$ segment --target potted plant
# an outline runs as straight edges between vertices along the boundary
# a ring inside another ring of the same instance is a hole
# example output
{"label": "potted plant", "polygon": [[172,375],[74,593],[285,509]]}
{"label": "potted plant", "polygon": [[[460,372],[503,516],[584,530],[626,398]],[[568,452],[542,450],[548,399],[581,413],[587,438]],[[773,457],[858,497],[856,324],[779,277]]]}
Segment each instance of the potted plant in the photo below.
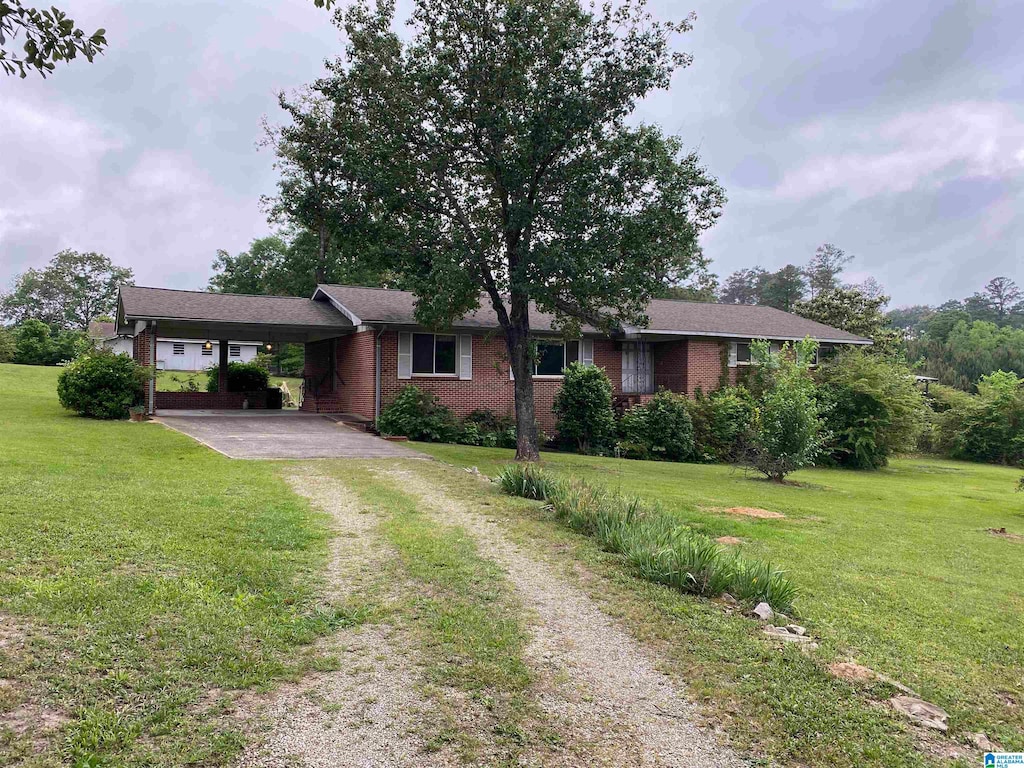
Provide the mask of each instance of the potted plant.
{"label": "potted plant", "polygon": [[145,420],[146,416],[146,409],[144,405],[135,405],[128,408],[130,420],[134,422],[141,422]]}

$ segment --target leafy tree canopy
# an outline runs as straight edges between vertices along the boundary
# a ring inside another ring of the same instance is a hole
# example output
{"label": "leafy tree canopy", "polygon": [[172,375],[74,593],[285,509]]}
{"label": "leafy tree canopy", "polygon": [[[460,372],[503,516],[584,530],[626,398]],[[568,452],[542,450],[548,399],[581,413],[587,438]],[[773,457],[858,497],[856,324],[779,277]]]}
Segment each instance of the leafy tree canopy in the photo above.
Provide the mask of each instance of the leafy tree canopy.
{"label": "leafy tree canopy", "polygon": [[209,281],[208,290],[215,292],[267,295],[311,296],[318,282],[350,284],[378,287],[392,286],[394,282],[381,263],[359,258],[348,258],[332,246],[326,251],[325,268],[318,281],[319,240],[316,234],[303,230],[296,233],[274,235],[254,240],[246,251],[233,255],[223,250],[218,251],[212,265],[215,274]]}
{"label": "leafy tree canopy", "polygon": [[[656,22],[646,12],[646,0],[627,0],[614,8],[584,9],[577,0],[476,0],[464,3],[414,0],[408,41],[393,32],[394,4],[359,2],[341,16],[349,41],[346,58],[333,64],[329,75],[315,89],[334,104],[328,127],[339,134],[333,145],[371,200],[370,210],[391,233],[387,263],[417,296],[417,318],[427,326],[444,327],[485,300],[496,310],[515,377],[518,457],[531,460],[538,456],[533,407],[530,302],[558,315],[566,332],[574,332],[583,321],[609,327],[621,322],[644,324],[646,302],[666,284],[687,279],[699,256],[698,235],[717,221],[725,194],[681,141],[652,126],[627,123],[640,97],[669,86],[672,73],[691,61],[687,55],[672,51],[672,36],[690,29],[690,22]],[[338,146],[356,149],[351,159]]]}
{"label": "leafy tree canopy", "polygon": [[[104,29],[98,29],[90,35],[75,26],[74,21],[56,7],[38,9],[27,6],[20,0],[0,0],[0,69],[7,75],[17,74],[23,79],[32,71],[38,72],[44,78],[55,69],[57,63],[63,61],[69,62],[81,54],[91,63],[96,55],[102,54],[107,44]],[[21,53],[7,45],[20,42]]]}
{"label": "leafy tree canopy", "polygon": [[820,293],[810,300],[797,302],[792,309],[795,313],[812,320],[870,339],[874,342],[873,351],[895,355],[900,350],[901,333],[890,326],[882,310],[890,298],[883,295],[872,297],[866,295],[857,288],[832,288]]}
{"label": "leafy tree canopy", "polygon": [[131,269],[116,266],[104,255],[92,252],[82,253],[72,250],[65,250],[56,254],[46,267],[40,270],[31,268],[16,278],[13,289],[0,297],[0,316],[18,324],[32,317],[54,328],[87,330],[91,321],[101,315],[115,314],[118,285],[132,283],[133,274]]}
{"label": "leafy tree canopy", "polygon": [[846,266],[853,260],[853,256],[847,254],[842,249],[831,243],[826,243],[818,247],[804,270],[810,292],[812,297],[839,287],[839,277]]}

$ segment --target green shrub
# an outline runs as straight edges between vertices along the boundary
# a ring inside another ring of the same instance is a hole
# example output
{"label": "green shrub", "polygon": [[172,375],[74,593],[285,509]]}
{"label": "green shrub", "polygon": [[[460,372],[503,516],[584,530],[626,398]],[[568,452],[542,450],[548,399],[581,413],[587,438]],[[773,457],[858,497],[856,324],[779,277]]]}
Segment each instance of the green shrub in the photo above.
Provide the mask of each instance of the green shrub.
{"label": "green shrub", "polygon": [[998,371],[979,379],[977,396],[962,399],[938,417],[939,446],[953,458],[1010,465],[1024,464],[1024,392],[1021,379],[1014,373]]}
{"label": "green shrub", "polygon": [[16,351],[15,338],[9,329],[0,325],[0,363],[6,363],[10,362],[14,359]]}
{"label": "green shrub", "polygon": [[412,440],[419,440],[431,442],[453,442],[459,434],[459,426],[453,414],[448,408],[437,402],[433,394],[412,385],[407,385],[398,394],[393,402],[383,408],[376,425],[379,432],[384,435],[398,435],[405,436]]}
{"label": "green shrub", "polygon": [[683,395],[661,390],[646,404],[633,406],[624,413],[618,424],[621,440],[618,446],[620,454],[628,452],[639,458],[659,458],[681,462],[694,456],[694,428],[689,414],[687,398]]}
{"label": "green shrub", "polygon": [[532,464],[526,463],[519,463],[506,466],[498,474],[497,481],[502,490],[507,494],[536,500],[547,500],[556,493],[559,485],[558,481]]}
{"label": "green shrub", "polygon": [[924,399],[914,382],[913,375],[904,363],[855,349],[843,353],[818,371],[818,392],[829,440],[826,448],[832,461],[839,465],[860,469],[875,469],[886,466],[892,454],[913,448],[921,431],[925,428],[927,415]]}
{"label": "green shrub", "polygon": [[97,351],[78,358],[63,369],[58,378],[57,393],[62,406],[83,416],[104,419],[121,419],[127,417],[129,407],[144,403],[144,387],[149,378],[149,371],[125,355],[116,355],[107,351]]}
{"label": "green shrub", "polygon": [[693,459],[707,462],[728,461],[739,455],[747,440],[753,419],[754,403],[749,391],[741,387],[725,387],[707,395],[698,389],[693,400],[687,401],[687,407],[693,424],[694,436],[694,452]]}
{"label": "green shrub", "polygon": [[650,402],[645,406],[647,411],[647,436],[652,454],[676,461],[682,461],[693,456],[694,440],[693,426],[688,410],[686,396],[663,389],[656,393]]}
{"label": "green shrub", "polygon": [[820,420],[814,384],[807,367],[816,344],[809,338],[791,348],[788,343],[777,353],[770,352],[768,342],[759,339],[751,345],[752,355],[758,364],[762,393],[755,414],[746,461],[772,481],[781,482],[792,471],[811,464],[819,453],[825,437]]}
{"label": "green shrub", "polygon": [[497,480],[504,493],[549,502],[559,520],[575,531],[594,538],[605,550],[618,554],[645,579],[670,586],[683,592],[712,597],[728,592],[738,599],[751,603],[765,601],[778,611],[790,611],[797,596],[797,588],[781,571],[764,562],[745,559],[738,554],[726,551],[714,541],[680,524],[674,516],[636,497],[625,496],[579,481],[565,482],[552,477],[536,465],[508,465],[499,474]]}
{"label": "green shrub", "polygon": [[581,453],[586,454],[601,450],[611,444],[614,433],[615,425],[612,403],[613,388],[604,370],[595,366],[586,366],[579,363],[572,363],[565,369],[563,383],[554,400],[553,410],[557,418],[557,430],[561,439],[573,445]]}
{"label": "green shrub", "polygon": [[[254,392],[266,390],[269,382],[269,373],[263,366],[255,362],[244,363],[240,362],[229,362],[227,374],[228,392]],[[207,368],[207,381],[206,386],[207,392],[216,393],[219,389],[219,366],[215,365]]]}
{"label": "green shrub", "polygon": [[85,335],[78,331],[61,330],[53,331],[44,323],[34,318],[25,321],[13,331],[14,345],[13,362],[28,365],[55,365],[59,363],[72,360],[90,349],[90,345]]}

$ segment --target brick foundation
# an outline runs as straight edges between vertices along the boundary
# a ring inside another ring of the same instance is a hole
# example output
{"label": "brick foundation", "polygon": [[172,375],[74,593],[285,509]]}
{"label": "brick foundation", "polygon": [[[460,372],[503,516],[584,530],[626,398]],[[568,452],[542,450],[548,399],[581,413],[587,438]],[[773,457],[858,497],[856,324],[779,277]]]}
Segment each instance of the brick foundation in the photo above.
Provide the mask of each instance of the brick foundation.
{"label": "brick foundation", "polygon": [[267,392],[218,392],[214,393],[206,392],[156,392],[156,410],[198,410],[221,409],[242,409],[244,400],[249,399],[249,408],[257,410],[265,409],[267,404]]}

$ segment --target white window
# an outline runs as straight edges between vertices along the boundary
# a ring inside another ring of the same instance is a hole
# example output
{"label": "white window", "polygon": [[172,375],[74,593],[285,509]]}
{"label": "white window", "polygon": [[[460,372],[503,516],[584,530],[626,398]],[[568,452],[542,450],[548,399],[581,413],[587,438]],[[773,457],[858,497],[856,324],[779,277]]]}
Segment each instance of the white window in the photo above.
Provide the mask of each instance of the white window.
{"label": "white window", "polygon": [[172,347],[172,351],[173,355],[185,355],[185,344],[181,342],[173,342]]}
{"label": "white window", "polygon": [[213,356],[213,351],[212,346],[208,348],[204,345],[203,345],[201,354],[204,356]]}
{"label": "white window", "polygon": [[241,357],[241,345],[229,345],[229,357]]}
{"label": "white window", "polygon": [[427,333],[413,333],[412,338],[412,374],[417,375],[455,375],[457,362],[456,336]]}
{"label": "white window", "polygon": [[[751,355],[751,342],[731,342],[729,365],[731,367],[751,365],[753,361]],[[770,352],[774,354],[780,352],[782,347],[782,342],[774,341],[770,343]]]}
{"label": "white window", "polygon": [[415,376],[429,376],[456,377],[461,380],[471,380],[473,376],[473,339],[471,335],[438,334],[428,333],[398,333],[398,379],[409,379]]}
{"label": "white window", "polygon": [[[562,377],[565,368],[572,362],[579,362],[585,365],[593,365],[593,339],[571,340],[567,341],[547,339],[535,339],[536,349],[536,356],[534,362],[534,376],[546,378]],[[514,377],[510,367],[510,379]]]}

